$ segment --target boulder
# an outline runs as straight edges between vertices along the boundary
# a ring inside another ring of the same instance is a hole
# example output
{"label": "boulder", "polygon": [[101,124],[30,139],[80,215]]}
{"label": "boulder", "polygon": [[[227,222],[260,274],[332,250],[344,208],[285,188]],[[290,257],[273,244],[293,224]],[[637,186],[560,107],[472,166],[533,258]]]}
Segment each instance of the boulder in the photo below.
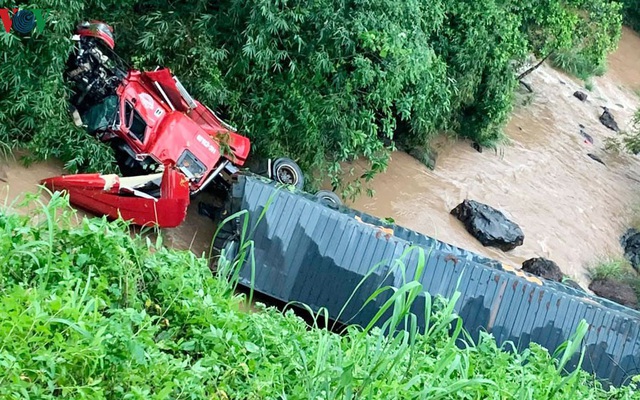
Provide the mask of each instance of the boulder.
{"label": "boulder", "polygon": [[577,91],[572,95],[578,99],[583,102],[587,100],[588,96],[587,94],[581,91]]}
{"label": "boulder", "polygon": [[589,289],[599,296],[610,300],[625,306],[636,309],[638,308],[638,298],[632,286],[628,283],[610,279],[599,280],[594,281],[589,285]]}
{"label": "boulder", "polygon": [[620,130],[618,126],[618,125],[613,116],[610,112],[606,107],[603,107],[604,111],[602,115],[599,118],[600,122],[605,126],[610,129],[619,132]]}
{"label": "boulder", "polygon": [[522,270],[528,273],[550,280],[560,282],[563,280],[563,275],[558,265],[554,262],[550,260],[543,258],[533,258],[526,261],[522,264]]}
{"label": "boulder", "polygon": [[524,240],[524,235],[520,227],[515,223],[511,221],[501,212],[487,205],[471,200],[465,200],[450,212],[464,224],[467,231],[477,239],[485,246],[490,246],[499,248],[504,251],[508,251],[523,244]]}
{"label": "boulder", "polygon": [[640,231],[634,229],[630,229],[621,237],[621,244],[624,250],[625,256],[629,261],[634,269],[640,273]]}

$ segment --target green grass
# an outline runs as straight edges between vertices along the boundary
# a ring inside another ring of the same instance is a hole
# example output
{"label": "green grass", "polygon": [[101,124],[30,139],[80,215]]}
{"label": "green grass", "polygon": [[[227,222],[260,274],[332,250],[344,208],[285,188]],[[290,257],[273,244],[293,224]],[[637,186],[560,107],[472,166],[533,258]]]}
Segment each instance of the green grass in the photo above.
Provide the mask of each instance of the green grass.
{"label": "green grass", "polygon": [[552,66],[568,73],[585,81],[594,76],[602,76],[606,71],[605,66],[601,65],[595,65],[577,51],[567,50],[556,52],[551,58],[551,62]]}
{"label": "green grass", "polygon": [[595,87],[593,81],[589,80],[588,80],[586,81],[585,82],[585,89],[591,92],[592,91],[593,91]]}
{"label": "green grass", "polygon": [[[418,297],[424,289],[414,280],[394,292],[381,308],[393,311],[391,319],[382,322],[380,314],[367,327],[350,327],[341,335],[306,324],[293,313],[260,306],[261,312],[249,313],[241,311],[246,298],[234,293],[238,263],[220,259],[221,278],[212,277],[205,259],[163,247],[162,242],[131,235],[126,223],[84,218],[73,224],[75,217],[64,198],[55,195],[48,205],[35,200],[39,210],[23,216],[6,210],[0,213],[0,373],[0,398],[5,399],[435,399],[630,399],[637,395],[629,388],[605,390],[589,375],[578,370],[568,375],[560,373],[570,358],[581,349],[587,326],[582,324],[573,338],[559,349],[555,359],[537,344],[520,354],[501,350],[490,335],[482,334],[478,343],[471,343],[453,310],[458,294],[449,300]],[[413,301],[425,301],[426,332],[417,332],[416,317],[408,312]],[[391,330],[402,325],[409,328],[390,336],[373,326],[376,322]],[[250,257],[251,241],[244,241],[239,257]],[[326,318],[327,312],[314,313],[316,321]],[[469,346],[457,346],[464,338]],[[243,225],[243,236],[251,228]]]}
{"label": "green grass", "polygon": [[603,280],[611,280],[623,282],[630,284],[639,297],[640,295],[640,278],[627,259],[621,258],[609,257],[599,261],[593,266],[587,269],[589,277],[592,281]]}
{"label": "green grass", "polygon": [[594,266],[588,268],[588,273],[591,280],[603,280],[607,279],[622,280],[634,276],[635,274],[628,261],[621,258],[604,258],[596,263]]}

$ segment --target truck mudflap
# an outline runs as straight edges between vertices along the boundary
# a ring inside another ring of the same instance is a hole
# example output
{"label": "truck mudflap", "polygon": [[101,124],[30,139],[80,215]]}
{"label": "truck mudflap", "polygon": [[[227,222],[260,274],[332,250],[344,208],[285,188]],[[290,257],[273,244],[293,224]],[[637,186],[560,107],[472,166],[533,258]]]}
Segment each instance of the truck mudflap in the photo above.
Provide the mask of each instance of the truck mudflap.
{"label": "truck mudflap", "polygon": [[96,214],[105,215],[112,219],[120,217],[140,226],[155,226],[165,228],[171,228],[179,225],[184,221],[190,201],[189,182],[181,173],[172,168],[165,168],[164,172],[155,174],[129,177],[121,177],[117,175],[87,174],[66,175],[48,178],[41,181],[44,186],[53,191],[63,191],[68,192],[70,203]]}
{"label": "truck mudflap", "polygon": [[[640,313],[596,296],[524,273],[518,269],[484,257],[346,207],[326,205],[306,193],[287,189],[259,178],[240,175],[232,190],[231,212],[246,211],[238,216],[237,227],[243,227],[243,219],[247,218],[253,244],[253,257],[248,257],[240,272],[240,284],[284,302],[299,302],[309,305],[315,312],[324,307],[328,309],[331,318],[342,323],[367,325],[391,294],[385,293],[371,303],[366,300],[380,287],[399,287],[410,280],[418,280],[429,295],[450,298],[456,292],[461,293],[455,309],[473,339],[477,340],[481,331],[492,333],[499,346],[511,341],[521,351],[533,342],[540,344],[552,353],[575,332],[582,318],[590,325],[583,343],[585,356],[582,368],[604,381],[617,385],[629,383],[632,376],[640,373]],[[424,301],[422,296],[412,307],[421,330],[425,328]],[[576,368],[578,358],[577,354],[568,364],[567,369]]]}

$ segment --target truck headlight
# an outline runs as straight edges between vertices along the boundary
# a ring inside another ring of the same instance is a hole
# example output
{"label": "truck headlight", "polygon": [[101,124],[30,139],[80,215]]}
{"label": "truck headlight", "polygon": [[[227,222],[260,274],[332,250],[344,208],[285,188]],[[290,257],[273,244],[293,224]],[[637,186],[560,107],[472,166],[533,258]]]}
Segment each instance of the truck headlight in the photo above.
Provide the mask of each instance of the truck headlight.
{"label": "truck headlight", "polygon": [[185,150],[178,159],[177,163],[177,167],[191,180],[200,180],[203,176],[206,171],[206,168],[204,164],[198,160],[196,156],[191,152],[189,150]]}

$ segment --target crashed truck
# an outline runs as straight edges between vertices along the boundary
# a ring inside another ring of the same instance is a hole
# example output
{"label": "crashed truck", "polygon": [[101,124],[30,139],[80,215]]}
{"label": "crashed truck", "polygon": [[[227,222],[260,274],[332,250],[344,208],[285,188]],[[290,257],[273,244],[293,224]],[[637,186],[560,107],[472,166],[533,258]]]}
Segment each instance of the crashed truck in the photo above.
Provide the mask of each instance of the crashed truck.
{"label": "crashed truck", "polygon": [[[527,274],[515,268],[341,205],[326,203],[309,194],[295,190],[287,190],[264,178],[241,174],[233,185],[227,202],[228,212],[238,216],[223,227],[225,242],[219,244],[229,257],[233,257],[243,240],[253,240],[253,257],[247,257],[240,271],[240,284],[280,301],[306,304],[313,310],[328,309],[331,318],[339,322],[366,326],[392,294],[387,292],[367,304],[367,299],[380,288],[389,286],[398,288],[415,277],[429,295],[450,298],[458,291],[460,296],[455,308],[467,331],[476,342],[481,331],[492,333],[499,346],[511,341],[520,350],[534,342],[540,344],[552,353],[576,331],[581,319],[590,324],[584,341],[585,353],[582,368],[604,382],[618,386],[631,383],[631,377],[640,374],[640,312],[562,284]],[[424,329],[424,301],[417,299],[410,310],[417,316],[419,325]],[[427,262],[418,276],[420,254],[418,249],[422,249]],[[252,233],[251,238],[242,238],[242,227],[247,222]],[[577,353],[566,368],[575,368],[580,357]],[[399,269],[396,260],[402,260],[404,270]]]}
{"label": "crashed truck", "polygon": [[[128,70],[113,80],[108,75],[116,69],[99,70],[99,90],[92,84],[95,67],[77,60],[71,60],[71,67],[87,69],[68,79],[81,79],[74,96],[83,96],[72,101],[82,122],[96,121],[94,134],[101,140],[110,141],[119,154],[121,167],[129,176],[91,174],[69,175],[45,179],[42,183],[53,190],[66,190],[72,203],[95,213],[115,218],[119,216],[136,224],[169,227],[181,224],[190,200],[207,181],[219,181],[227,195],[219,215],[238,215],[223,226],[214,244],[228,255],[233,255],[241,245],[241,240],[253,240],[253,253],[240,268],[240,283],[276,300],[305,303],[313,310],[328,309],[332,319],[342,323],[366,325],[388,299],[384,293],[371,303],[366,301],[377,289],[386,286],[401,287],[407,277],[415,277],[429,295],[450,298],[457,290],[460,294],[455,310],[463,318],[463,325],[475,341],[482,330],[491,333],[500,346],[509,341],[521,350],[534,341],[553,352],[572,335],[583,318],[589,325],[582,368],[613,385],[628,384],[633,376],[640,374],[640,313],[609,301],[554,282],[531,276],[517,269],[357,211],[300,190],[301,173],[287,162],[284,170],[269,170],[268,179],[239,169],[248,153],[249,142],[221,121],[211,111],[186,95],[175,78],[166,71],[156,75]],[[100,46],[100,53],[91,54],[106,63],[114,58],[105,56],[112,47],[112,31],[101,23],[93,22],[79,26],[80,46]],[[127,98],[128,85],[141,87],[152,99],[135,101]],[[411,311],[417,316],[420,326],[425,327],[423,303],[416,300]],[[180,139],[172,145],[154,145],[153,134]],[[418,276],[419,254],[415,249],[422,249],[427,263]],[[105,112],[105,101],[109,96],[117,104],[116,111]],[[187,131],[174,132],[169,127],[184,122],[192,127]],[[241,229],[246,222],[251,228],[251,238],[243,238]],[[221,137],[230,146],[225,156],[221,154]],[[397,269],[395,261],[403,257],[404,273]],[[146,119],[150,114],[155,115],[160,108],[159,119]],[[86,96],[96,99],[88,102],[92,106],[84,107]],[[578,355],[568,365],[576,368]],[[208,150],[211,162],[202,162]],[[170,118],[167,127],[160,117]]]}
{"label": "crashed truck", "polygon": [[[120,216],[139,225],[178,226],[186,217],[187,207],[192,199],[206,189],[219,188],[226,190],[234,176],[245,166],[250,152],[250,141],[225,122],[209,108],[193,98],[169,69],[159,67],[152,71],[135,70],[114,52],[115,43],[113,27],[99,21],[89,21],[78,24],[73,37],[74,47],[67,61],[64,77],[72,92],[69,102],[74,121],[97,139],[111,146],[122,175],[86,174],[48,178],[41,183],[52,189],[68,189],[74,204],[114,218]],[[259,169],[266,176],[279,182],[303,188],[304,178],[300,167],[291,159],[282,158],[257,164]]]}

